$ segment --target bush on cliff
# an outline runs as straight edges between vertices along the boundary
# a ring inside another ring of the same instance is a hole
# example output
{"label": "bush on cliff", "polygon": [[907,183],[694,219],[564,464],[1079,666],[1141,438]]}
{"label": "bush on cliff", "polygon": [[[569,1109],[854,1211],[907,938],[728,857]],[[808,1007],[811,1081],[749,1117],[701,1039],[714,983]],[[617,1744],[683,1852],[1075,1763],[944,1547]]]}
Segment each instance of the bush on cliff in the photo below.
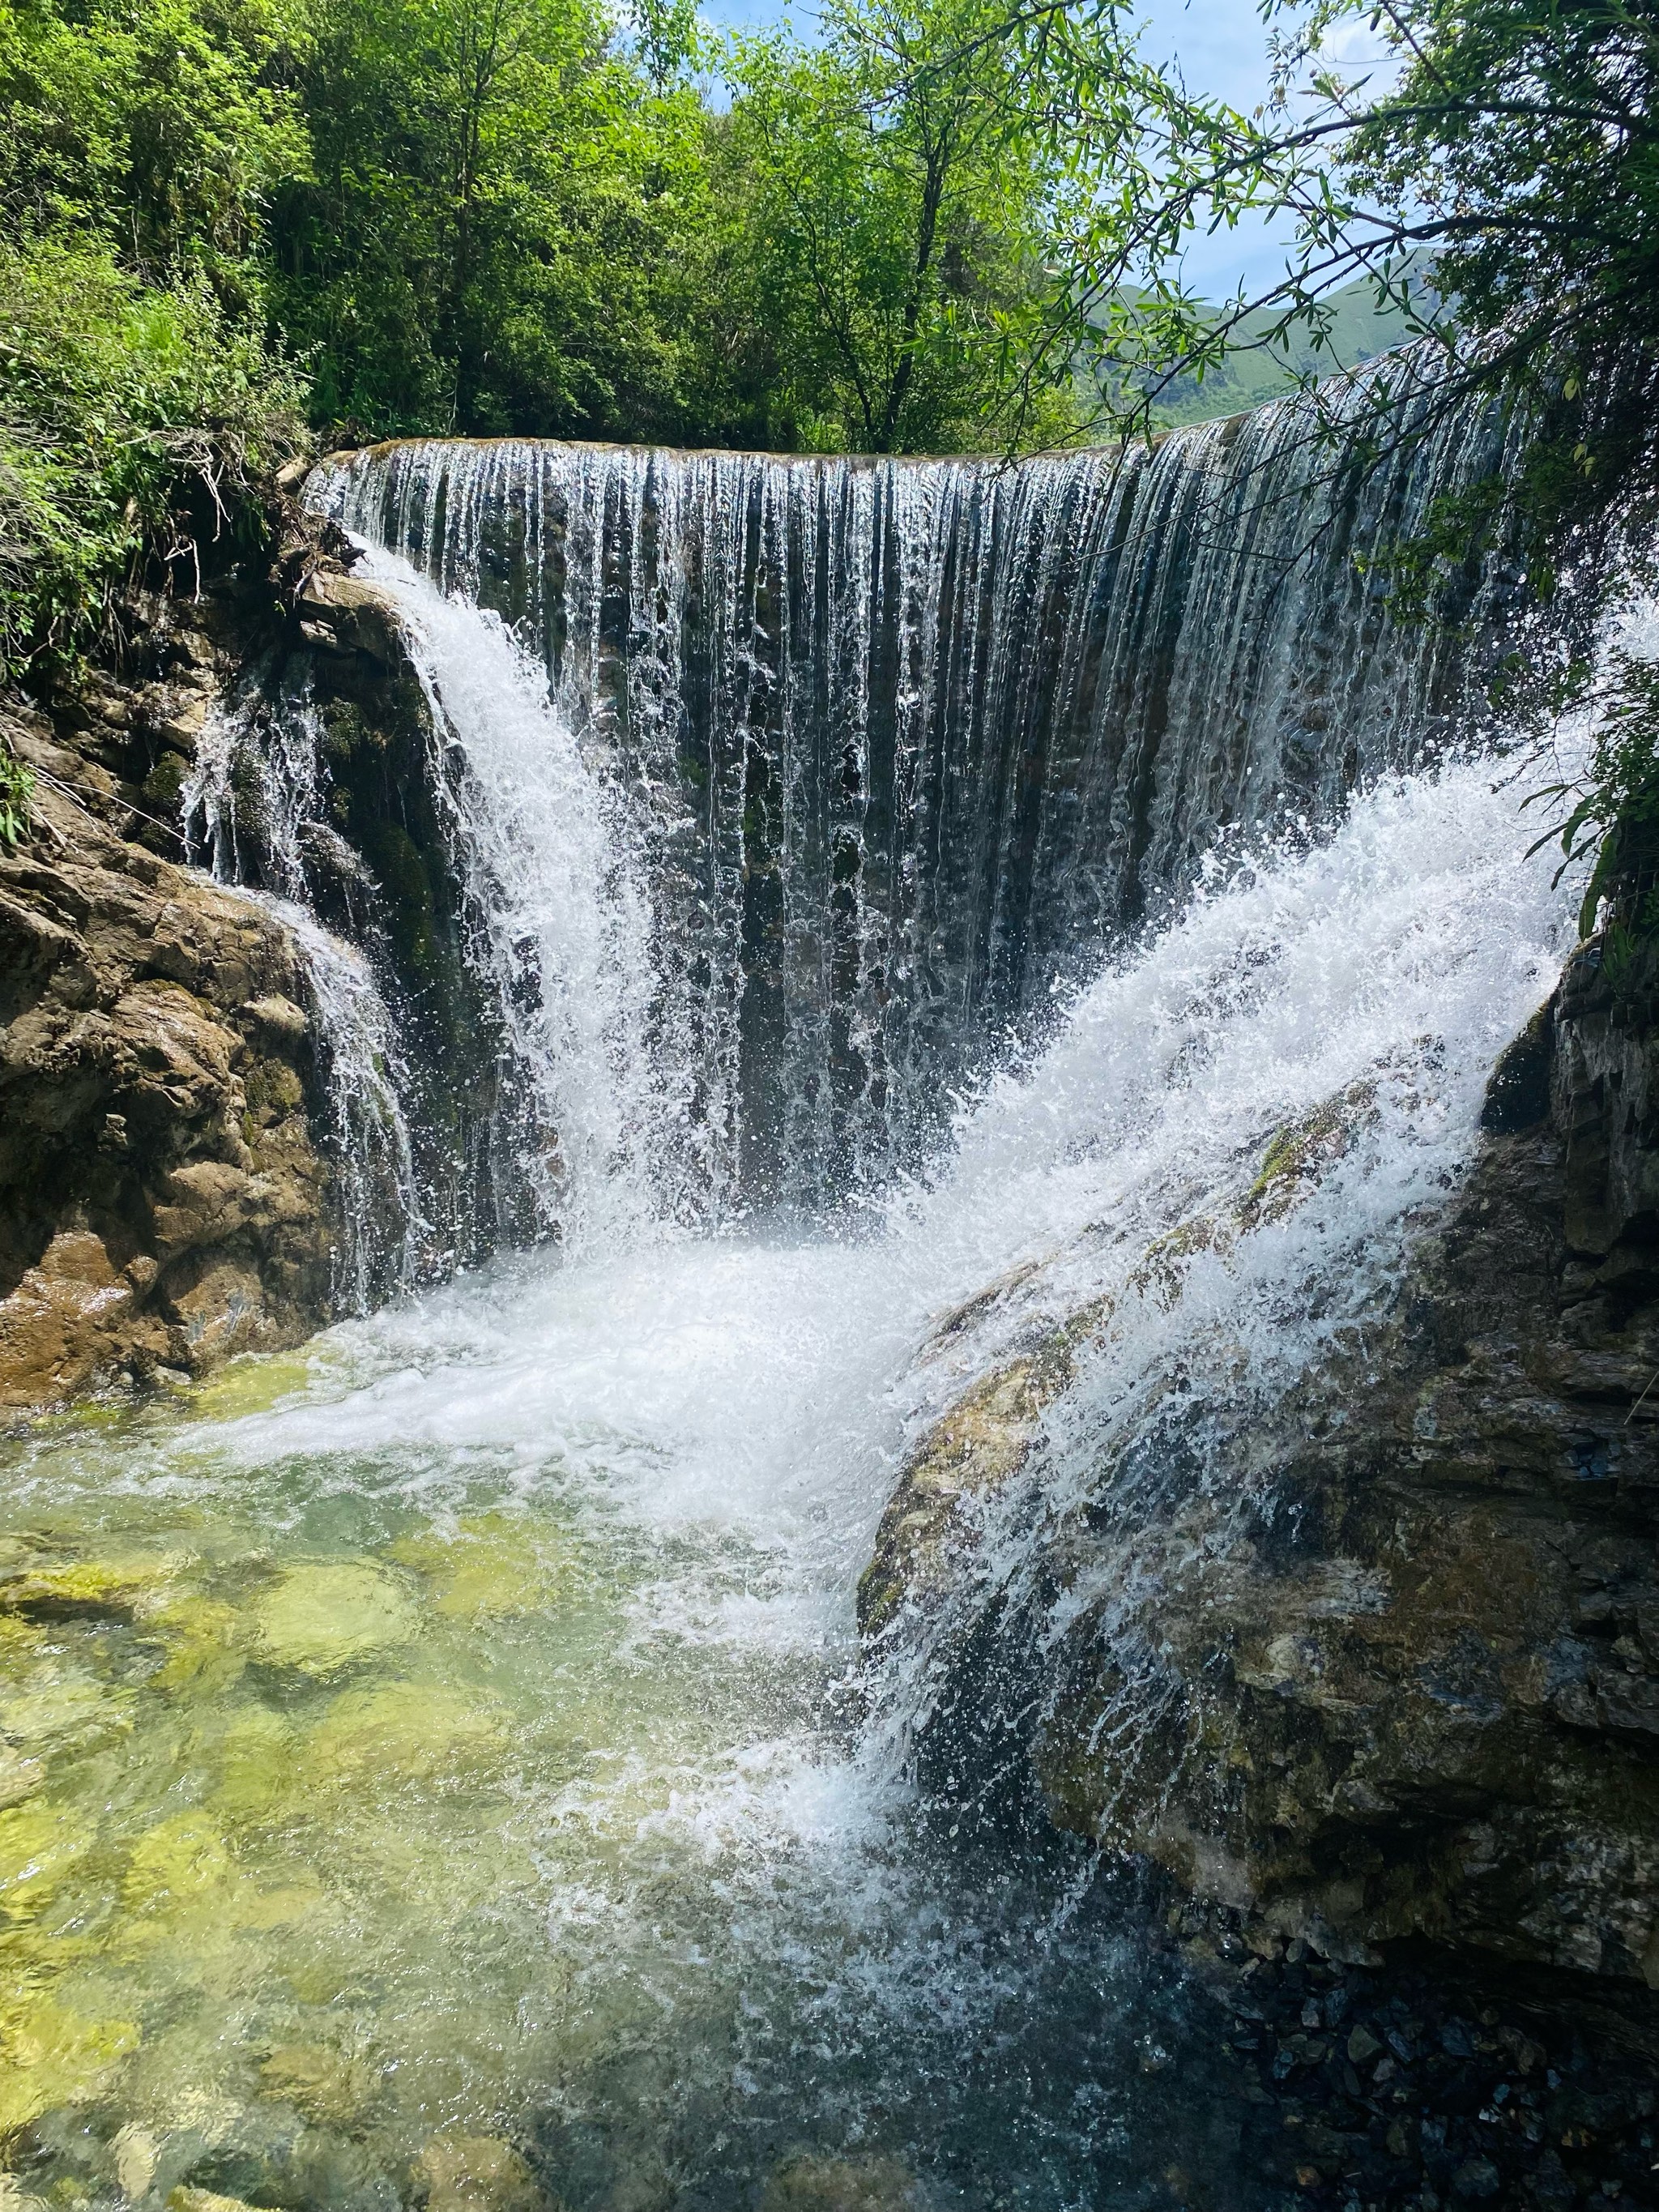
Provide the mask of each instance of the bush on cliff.
{"label": "bush on cliff", "polygon": [[0,246],[0,673],[13,679],[44,661],[69,658],[106,621],[115,592],[147,547],[165,557],[199,558],[199,538],[247,528],[259,480],[302,442],[303,385],[291,365],[268,351],[258,331],[232,317],[199,274],[149,285],[118,268],[103,245],[38,242],[30,251]]}

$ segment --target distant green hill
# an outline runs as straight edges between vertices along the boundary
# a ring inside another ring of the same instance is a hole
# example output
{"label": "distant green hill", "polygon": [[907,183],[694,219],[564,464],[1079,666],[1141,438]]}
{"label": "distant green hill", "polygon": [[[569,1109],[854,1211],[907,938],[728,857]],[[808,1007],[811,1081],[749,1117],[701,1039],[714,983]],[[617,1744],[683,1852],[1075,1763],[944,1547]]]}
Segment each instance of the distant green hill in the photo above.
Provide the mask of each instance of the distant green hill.
{"label": "distant green hill", "polygon": [[[1160,398],[1155,412],[1158,424],[1171,427],[1231,415],[1283,394],[1310,371],[1321,375],[1363,364],[1406,341],[1409,335],[1406,315],[1395,307],[1379,313],[1371,285],[1362,278],[1331,294],[1326,304],[1332,315],[1328,343],[1316,349],[1310,332],[1298,331],[1283,349],[1237,351],[1200,380],[1195,376],[1180,377]],[[1270,327],[1272,318],[1265,314],[1248,319],[1239,327],[1243,342]]]}

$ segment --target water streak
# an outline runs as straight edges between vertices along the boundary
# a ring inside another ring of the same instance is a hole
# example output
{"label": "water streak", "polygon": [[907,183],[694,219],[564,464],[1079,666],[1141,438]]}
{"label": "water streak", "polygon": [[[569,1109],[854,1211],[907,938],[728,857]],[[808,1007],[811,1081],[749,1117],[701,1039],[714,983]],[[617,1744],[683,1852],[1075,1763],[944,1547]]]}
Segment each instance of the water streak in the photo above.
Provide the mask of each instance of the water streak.
{"label": "water streak", "polygon": [[368,957],[319,923],[310,904],[306,839],[322,831],[326,779],[319,750],[319,725],[308,690],[266,702],[255,688],[208,724],[180,799],[188,856],[276,920],[294,941],[304,976],[325,1117],[321,1135],[335,1177],[331,1300],[337,1311],[362,1314],[392,1294],[412,1287],[426,1231],[405,1104],[410,1083],[391,1014]]}
{"label": "water streak", "polygon": [[511,1049],[496,1135],[506,1180],[527,1188],[540,1224],[573,1251],[635,1243],[692,1209],[701,1142],[693,1089],[660,1004],[653,961],[644,860],[616,789],[585,760],[566,719],[549,700],[545,679],[496,616],[445,599],[402,560],[378,552],[362,569],[395,598],[440,755],[432,766],[465,903],[470,964],[489,984]]}

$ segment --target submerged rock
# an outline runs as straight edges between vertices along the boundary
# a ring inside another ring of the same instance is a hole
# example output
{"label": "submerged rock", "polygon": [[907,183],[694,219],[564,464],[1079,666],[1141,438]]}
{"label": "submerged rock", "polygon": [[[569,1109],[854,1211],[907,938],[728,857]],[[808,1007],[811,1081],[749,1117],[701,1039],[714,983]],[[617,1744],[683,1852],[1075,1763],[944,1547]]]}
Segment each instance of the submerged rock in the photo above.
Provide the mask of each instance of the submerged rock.
{"label": "submerged rock", "polygon": [[252,2212],[252,2209],[242,2199],[202,2188],[181,2185],[172,2191],[167,2199],[167,2212]]}
{"label": "submerged rock", "polygon": [[762,2212],[908,2212],[920,2200],[915,2178],[900,2161],[887,2158],[833,2158],[805,2154],[783,2162],[769,2176],[761,2197]]}
{"label": "submerged rock", "polygon": [[422,2151],[416,2166],[416,2185],[425,2191],[426,2212],[550,2212],[548,2202],[523,2158],[511,2145],[495,2137],[479,2136],[447,2136],[433,2138]]}
{"label": "submerged rock", "polygon": [[0,1998],[0,2139],[55,2108],[85,2103],[98,2094],[113,2069],[140,2040],[137,2024],[123,2018],[88,2018],[27,1983],[14,1996]]}
{"label": "submerged rock", "polygon": [[377,1654],[410,1642],[418,1631],[418,1613],[410,1596],[389,1573],[367,1562],[319,1561],[288,1567],[252,1608],[255,1654],[265,1663],[322,1680],[338,1674]]}
{"label": "submerged rock", "polygon": [[262,2086],[268,2095],[293,2105],[306,2118],[319,2123],[339,2124],[356,2120],[374,2094],[377,2083],[372,2069],[325,2045],[279,2045],[264,2061],[260,2069]]}
{"label": "submerged rock", "polygon": [[447,1619],[462,1622],[535,1614],[550,1605],[572,1573],[572,1559],[544,1525],[531,1525],[500,1512],[462,1517],[453,1533],[434,1531],[400,1540],[392,1547],[392,1556],[431,1581],[434,1611]]}

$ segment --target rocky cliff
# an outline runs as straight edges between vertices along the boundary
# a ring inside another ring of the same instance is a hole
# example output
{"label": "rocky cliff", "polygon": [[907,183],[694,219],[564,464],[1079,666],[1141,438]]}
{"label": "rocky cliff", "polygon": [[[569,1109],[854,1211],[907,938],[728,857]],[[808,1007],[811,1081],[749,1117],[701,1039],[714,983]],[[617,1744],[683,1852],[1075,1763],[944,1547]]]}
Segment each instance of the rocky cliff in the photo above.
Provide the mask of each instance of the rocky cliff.
{"label": "rocky cliff", "polygon": [[[1132,1731],[1121,1728],[1122,1617],[1086,1613],[1044,1646],[1018,1753],[1054,1821],[1150,1862],[1266,1947],[1308,1944],[1330,1960],[1362,1961],[1407,1938],[1603,1996],[1650,2032],[1659,1958],[1659,1056],[1652,955],[1613,968],[1591,944],[1493,1078],[1481,1151],[1465,1187],[1422,1243],[1363,1358],[1309,1378],[1276,1409],[1208,1444],[1224,1463],[1152,1540],[1142,1624],[1158,1688]],[[878,1645],[977,1568],[976,1509],[1020,1468],[1093,1322],[1088,1314],[978,1384],[921,1443],[892,1498],[860,1596],[865,1633]],[[1270,1146],[1251,1204],[1286,1203],[1338,1153],[1360,1100],[1347,1099]],[[1044,1565],[1049,1590],[1082,1585],[1096,1539],[1086,1510],[1060,1524]],[[952,1655],[968,1682],[988,1667],[1032,1665],[1008,1623],[981,1613],[975,1647]],[[972,1690],[939,1701],[951,1766],[973,1756]],[[1235,1492],[1255,1501],[1219,1532],[1215,1499]]]}
{"label": "rocky cliff", "polygon": [[198,1372],[232,1352],[295,1341],[329,1315],[329,1179],[309,1108],[315,1060],[301,963],[286,932],[261,910],[185,867],[176,821],[179,792],[204,726],[240,671],[240,642],[209,606],[191,612],[157,601],[149,606],[139,675],[92,672],[46,710],[12,702],[5,721],[11,750],[35,775],[31,835],[0,857],[0,1404],[13,1411],[59,1403],[92,1384]]}
{"label": "rocky cliff", "polygon": [[[455,900],[434,807],[425,714],[389,608],[346,574],[338,536],[283,504],[260,559],[210,578],[204,592],[137,593],[125,609],[121,650],[43,699],[4,702],[4,738],[35,779],[30,834],[0,854],[0,1410],[18,1413],[59,1404],[88,1388],[198,1374],[233,1352],[295,1343],[338,1311],[339,1182],[320,1087],[319,1015],[301,949],[277,913],[186,863],[182,813],[205,736],[237,719],[260,741],[249,702],[287,692],[319,700],[331,748],[323,819],[308,824],[307,894],[325,922],[370,949],[418,1045],[426,1153],[464,1164],[473,1137],[465,1113],[491,1058],[475,1050],[481,1023],[459,957]],[[267,842],[255,792],[239,794],[238,874],[258,886]],[[453,1255],[450,1242],[422,1256],[434,1272]]]}

